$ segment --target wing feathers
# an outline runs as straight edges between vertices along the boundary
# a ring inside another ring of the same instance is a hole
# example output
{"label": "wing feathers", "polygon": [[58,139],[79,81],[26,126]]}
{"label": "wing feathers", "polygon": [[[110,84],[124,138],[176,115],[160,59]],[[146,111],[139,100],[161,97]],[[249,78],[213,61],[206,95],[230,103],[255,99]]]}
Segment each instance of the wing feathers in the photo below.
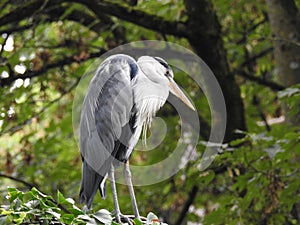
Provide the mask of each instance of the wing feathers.
{"label": "wing feathers", "polygon": [[103,179],[103,177],[97,173],[85,162],[83,162],[82,171],[82,182],[80,192],[80,203],[84,203],[86,204],[88,208],[90,208],[93,201],[95,195],[100,184],[100,183]]}
{"label": "wing feathers", "polygon": [[[102,197],[105,197],[105,181],[107,173],[115,156],[117,156],[118,150],[126,151],[122,155],[128,155],[126,152],[130,135],[122,135],[123,127],[127,126],[133,114],[133,94],[131,80],[136,76],[138,68],[136,63],[133,58],[123,55],[118,55],[107,58],[99,67],[90,83],[82,108],[79,134],[80,142],[80,149],[83,160],[82,175],[82,183],[80,193],[80,200],[90,207],[98,188]],[[120,150],[118,146],[115,146],[118,141],[120,141],[123,147]],[[119,140],[121,138],[125,140]]]}

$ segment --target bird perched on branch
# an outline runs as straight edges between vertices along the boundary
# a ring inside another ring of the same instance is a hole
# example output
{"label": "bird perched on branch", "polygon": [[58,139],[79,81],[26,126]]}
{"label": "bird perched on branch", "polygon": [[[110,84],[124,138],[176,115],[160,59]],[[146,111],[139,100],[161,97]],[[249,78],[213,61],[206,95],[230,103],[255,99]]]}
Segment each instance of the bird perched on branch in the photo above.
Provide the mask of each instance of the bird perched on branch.
{"label": "bird perched on branch", "polygon": [[101,196],[105,197],[106,184],[105,184],[107,177],[109,177],[112,189],[116,219],[118,223],[123,219],[129,219],[121,214],[118,202],[115,181],[114,168],[120,164],[124,164],[124,176],[129,189],[134,212],[136,218],[140,219],[139,213],[134,193],[128,161],[133,150],[141,134],[142,130],[147,128],[155,114],[165,103],[170,93],[182,100],[187,106],[194,110],[194,107],[177,85],[173,79],[173,71],[166,61],[159,57],[145,56],[140,57],[137,61],[128,55],[118,54],[109,57],[100,65],[91,81],[83,103],[81,112],[79,137],[80,141],[80,149],[83,163],[82,166],[82,180],[80,192],[80,201],[90,208],[97,190],[99,189]]}

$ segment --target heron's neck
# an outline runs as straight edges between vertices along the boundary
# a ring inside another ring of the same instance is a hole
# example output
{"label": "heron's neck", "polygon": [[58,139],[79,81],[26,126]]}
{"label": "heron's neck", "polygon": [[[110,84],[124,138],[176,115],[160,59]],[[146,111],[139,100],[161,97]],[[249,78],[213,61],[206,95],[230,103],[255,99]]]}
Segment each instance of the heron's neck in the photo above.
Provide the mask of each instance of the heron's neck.
{"label": "heron's neck", "polygon": [[133,89],[134,95],[134,100],[137,116],[137,123],[136,123],[138,126],[149,125],[151,122],[156,113],[164,104],[165,103],[169,93],[168,87],[164,85],[166,84],[156,83],[151,81],[146,77],[141,77],[136,83]]}

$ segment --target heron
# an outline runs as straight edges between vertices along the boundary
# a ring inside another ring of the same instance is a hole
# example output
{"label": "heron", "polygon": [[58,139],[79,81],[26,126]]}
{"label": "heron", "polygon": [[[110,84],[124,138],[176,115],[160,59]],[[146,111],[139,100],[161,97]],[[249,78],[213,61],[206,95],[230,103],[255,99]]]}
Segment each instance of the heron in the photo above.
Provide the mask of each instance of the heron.
{"label": "heron", "polygon": [[124,177],[128,187],[135,218],[140,220],[140,216],[134,192],[129,164],[129,160],[134,148],[138,141],[141,134],[147,129],[156,113],[165,103],[170,93],[175,96],[191,109],[195,110],[194,106],[175,82],[173,71],[169,64],[163,59],[159,57],[149,56],[140,56],[137,61],[131,56],[123,54],[118,54],[107,57],[99,66],[90,82],[87,92],[84,99],[81,111],[79,133],[80,150],[82,161],[82,178],[80,192],[80,202],[90,209],[96,193],[99,190],[101,197],[105,199],[106,191],[106,178],[110,179],[114,205],[114,213],[116,221],[120,223],[123,219],[128,222],[129,218],[121,213],[117,196],[115,176],[114,172],[117,166],[124,165]]}

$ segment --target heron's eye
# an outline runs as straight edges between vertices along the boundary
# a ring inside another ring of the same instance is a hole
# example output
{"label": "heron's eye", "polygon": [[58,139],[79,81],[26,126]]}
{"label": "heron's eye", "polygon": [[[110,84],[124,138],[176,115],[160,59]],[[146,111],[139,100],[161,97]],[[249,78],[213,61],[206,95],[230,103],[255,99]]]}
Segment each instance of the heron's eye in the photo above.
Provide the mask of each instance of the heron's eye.
{"label": "heron's eye", "polygon": [[166,77],[170,77],[171,75],[168,69],[165,74]]}

